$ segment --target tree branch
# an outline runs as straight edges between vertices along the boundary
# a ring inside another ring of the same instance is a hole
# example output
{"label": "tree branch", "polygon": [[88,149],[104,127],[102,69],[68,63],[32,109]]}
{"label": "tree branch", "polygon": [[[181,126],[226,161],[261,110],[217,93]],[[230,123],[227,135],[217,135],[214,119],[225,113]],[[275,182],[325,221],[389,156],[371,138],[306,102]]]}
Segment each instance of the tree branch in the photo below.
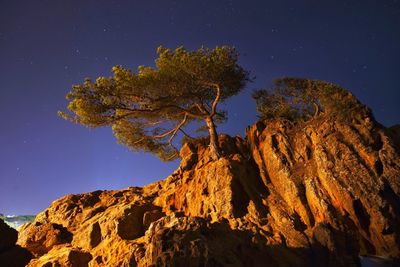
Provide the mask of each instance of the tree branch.
{"label": "tree branch", "polygon": [[140,138],[139,140],[137,140],[131,144],[135,144],[139,143],[145,139],[145,137]]}
{"label": "tree branch", "polygon": [[177,125],[172,133],[171,137],[169,139],[169,144],[171,145],[172,140],[176,135],[177,131],[185,124],[187,120],[187,116],[185,115],[184,119]]}
{"label": "tree branch", "polygon": [[167,136],[171,134],[172,134],[170,140],[169,138],[169,142],[171,141],[174,136],[175,136],[177,131],[187,122],[187,115],[185,115],[182,121],[175,126],[174,128],[159,135],[156,135],[152,137],[157,139],[166,137]]}
{"label": "tree branch", "polygon": [[120,109],[129,111],[132,113],[129,115],[132,115],[136,113],[154,113],[162,111],[168,108],[174,108],[182,112],[191,117],[200,119],[204,119],[204,116],[196,114],[190,111],[179,106],[173,105],[167,105],[154,109],[140,109],[125,107],[115,107],[115,109]]}
{"label": "tree branch", "polygon": [[219,85],[215,85],[217,92],[216,96],[212,104],[210,115],[212,117],[214,116],[216,112],[216,108],[218,103],[221,96],[221,89]]}
{"label": "tree branch", "polygon": [[319,113],[319,108],[318,104],[317,104],[314,102],[312,103],[314,108],[314,113],[313,117],[316,117]]}
{"label": "tree branch", "polygon": [[202,114],[206,115],[210,114],[209,113],[202,104],[196,103],[195,105],[199,110]]}
{"label": "tree branch", "polygon": [[191,139],[195,139],[193,137],[188,134],[182,129],[180,127],[179,131],[180,131],[187,137]]}

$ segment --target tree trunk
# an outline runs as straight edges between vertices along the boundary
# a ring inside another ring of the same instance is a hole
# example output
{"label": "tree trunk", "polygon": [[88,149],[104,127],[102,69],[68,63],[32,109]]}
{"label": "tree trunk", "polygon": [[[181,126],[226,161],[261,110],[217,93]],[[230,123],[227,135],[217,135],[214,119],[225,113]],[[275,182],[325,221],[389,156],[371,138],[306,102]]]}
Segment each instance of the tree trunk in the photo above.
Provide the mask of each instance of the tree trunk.
{"label": "tree trunk", "polygon": [[314,116],[312,117],[316,117],[319,113],[319,107],[317,103],[316,105],[315,101],[313,104],[314,108]]}
{"label": "tree trunk", "polygon": [[211,156],[213,160],[218,160],[220,157],[220,152],[218,136],[216,130],[215,125],[211,117],[207,117],[209,118],[206,118],[206,123],[209,131],[210,139],[210,144],[209,144]]}

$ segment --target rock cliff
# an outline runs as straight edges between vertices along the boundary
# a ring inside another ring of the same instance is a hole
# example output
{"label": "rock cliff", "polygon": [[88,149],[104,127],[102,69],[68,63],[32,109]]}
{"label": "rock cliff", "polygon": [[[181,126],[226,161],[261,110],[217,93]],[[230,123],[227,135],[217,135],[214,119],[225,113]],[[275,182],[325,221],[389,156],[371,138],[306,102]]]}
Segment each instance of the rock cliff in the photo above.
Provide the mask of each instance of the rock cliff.
{"label": "rock cliff", "polygon": [[133,187],[118,191],[97,191],[90,193],[66,196],[52,203],[50,207],[38,215],[34,221],[20,229],[18,244],[31,252],[35,257],[27,266],[269,266],[359,266],[359,255],[377,255],[399,260],[400,256],[400,163],[399,138],[396,131],[387,129],[375,122],[371,115],[357,117],[350,123],[324,116],[320,116],[307,122],[293,124],[287,121],[260,121],[247,129],[245,138],[220,135],[223,156],[217,161],[211,160],[206,139],[185,144],[181,150],[182,161],[179,168],[166,179],[141,188]]}

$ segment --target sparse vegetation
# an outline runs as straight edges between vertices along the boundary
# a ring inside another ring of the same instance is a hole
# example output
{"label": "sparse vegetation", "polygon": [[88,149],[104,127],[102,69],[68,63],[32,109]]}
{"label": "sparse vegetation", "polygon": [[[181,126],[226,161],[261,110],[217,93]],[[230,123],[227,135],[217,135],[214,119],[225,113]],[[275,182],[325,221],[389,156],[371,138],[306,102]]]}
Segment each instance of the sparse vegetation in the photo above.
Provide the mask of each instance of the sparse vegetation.
{"label": "sparse vegetation", "polygon": [[342,118],[343,119],[348,118],[355,114],[361,114],[368,109],[349,91],[337,85],[328,82],[298,78],[285,77],[287,78],[276,79],[274,88],[269,90],[263,89],[253,91],[253,97],[256,102],[258,112],[261,118],[266,119],[275,119],[280,118],[292,121],[307,120],[321,114],[325,114]]}

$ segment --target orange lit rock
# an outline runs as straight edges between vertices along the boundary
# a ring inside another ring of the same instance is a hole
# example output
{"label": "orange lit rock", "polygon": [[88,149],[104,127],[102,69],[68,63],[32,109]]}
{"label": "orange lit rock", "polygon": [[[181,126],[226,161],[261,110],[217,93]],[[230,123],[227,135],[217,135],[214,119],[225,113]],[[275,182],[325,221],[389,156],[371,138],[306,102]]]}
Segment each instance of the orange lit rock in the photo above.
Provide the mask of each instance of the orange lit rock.
{"label": "orange lit rock", "polygon": [[73,248],[69,246],[54,246],[50,252],[43,256],[38,259],[33,260],[26,266],[29,267],[33,266],[50,267],[54,266],[71,267],[81,267],[88,266],[88,264],[92,259],[91,254],[82,250],[78,248]]}
{"label": "orange lit rock", "polygon": [[55,223],[45,223],[37,222],[28,227],[23,229],[19,237],[19,244],[26,248],[36,256],[40,256],[46,253],[51,250],[54,246],[62,244],[69,244],[72,240],[72,234],[66,228],[59,224]]}
{"label": "orange lit rock", "polygon": [[[247,129],[245,139],[221,135],[220,140],[223,157],[216,161],[211,160],[206,140],[202,139],[184,145],[181,151],[182,162],[179,168],[171,175],[165,179],[141,188],[134,187],[118,191],[100,191],[77,195],[69,195],[52,203],[49,208],[37,216],[36,220],[21,231],[18,242],[38,256],[28,266],[42,266],[49,263],[72,264],[67,266],[197,266],[355,266],[359,263],[358,255],[371,254],[400,259],[400,158],[396,132],[375,123],[373,117],[355,118],[351,125],[322,115],[310,121],[294,124],[284,121],[260,121]],[[72,235],[72,239],[59,238],[59,233],[55,233],[54,225],[58,225]],[[76,265],[67,260],[73,250],[83,265]]]}

